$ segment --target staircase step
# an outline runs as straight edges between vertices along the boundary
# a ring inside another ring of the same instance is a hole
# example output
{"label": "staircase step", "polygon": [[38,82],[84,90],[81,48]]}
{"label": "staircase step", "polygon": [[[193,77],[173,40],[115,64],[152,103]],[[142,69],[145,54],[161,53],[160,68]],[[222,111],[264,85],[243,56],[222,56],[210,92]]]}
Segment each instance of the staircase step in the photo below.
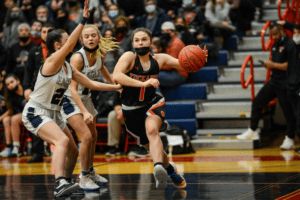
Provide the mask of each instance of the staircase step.
{"label": "staircase step", "polygon": [[[229,129],[244,128],[249,126],[250,124],[250,112],[248,117],[233,118],[235,119],[227,118],[204,118],[197,119],[200,120],[202,125],[201,127],[204,129],[225,129],[223,128]],[[260,120],[258,126],[259,128],[263,128],[264,126],[264,121],[262,120]]]}
{"label": "staircase step", "polygon": [[219,135],[237,135],[242,133],[246,131],[248,129],[246,128],[229,129],[224,128],[226,129],[198,129],[196,133],[197,136],[205,136],[210,135],[214,136]]}
{"label": "staircase step", "polygon": [[191,143],[194,149],[201,150],[209,149],[224,150],[228,150],[239,149],[241,150],[254,149],[258,148],[260,145],[260,141],[258,140],[252,141],[254,140],[245,140],[241,141],[230,137],[226,137],[223,139],[196,139],[191,141]]}
{"label": "staircase step", "polygon": [[[246,88],[248,89],[241,88],[243,87],[239,84],[234,84],[236,85],[213,85],[213,91],[207,95],[207,99],[210,100],[229,100],[240,99],[251,100],[251,87]],[[257,94],[259,90],[263,87],[263,84],[255,84],[255,94]]]}
{"label": "staircase step", "polygon": [[[240,83],[241,81],[241,69],[239,68],[227,68],[227,67],[222,69],[222,75],[218,78],[218,82],[221,83],[236,82]],[[257,82],[264,82],[266,78],[266,76],[267,70],[263,67],[254,67],[254,81]],[[248,66],[245,70],[245,74],[244,75],[246,80],[250,73],[250,69]]]}
{"label": "staircase step", "polygon": [[253,64],[256,65],[261,66],[261,63],[257,60],[261,60],[265,61],[269,60],[270,51],[253,51],[251,52],[235,52],[234,55],[234,61],[233,59],[228,61],[228,66],[242,66],[242,65],[244,62],[245,58],[249,55],[251,55],[253,58]]}
{"label": "staircase step", "polygon": [[[264,10],[262,20],[265,21],[275,21],[279,20],[278,12],[277,9],[267,9],[269,10]],[[285,9],[281,9],[281,13],[283,14]]]}
{"label": "staircase step", "polygon": [[[243,39],[243,43],[238,45],[238,50],[247,50],[251,51],[256,50],[262,50],[261,39],[261,37],[260,36],[256,36],[254,37],[244,37]],[[265,36],[265,41],[266,43],[269,39],[269,36]]]}

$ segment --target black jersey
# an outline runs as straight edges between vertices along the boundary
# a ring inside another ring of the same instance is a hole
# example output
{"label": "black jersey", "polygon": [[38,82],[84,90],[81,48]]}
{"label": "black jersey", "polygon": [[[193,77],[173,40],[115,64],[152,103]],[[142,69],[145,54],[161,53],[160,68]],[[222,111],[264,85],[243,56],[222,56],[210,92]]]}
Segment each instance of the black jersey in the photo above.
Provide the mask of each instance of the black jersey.
{"label": "black jersey", "polygon": [[[155,97],[156,88],[152,87],[154,86],[148,87],[133,87],[123,86],[123,90],[121,98],[122,100],[122,104],[126,105],[127,106],[142,106],[147,104],[151,102]],[[131,71],[129,71],[126,75],[134,79],[144,82],[151,78],[155,78],[157,79],[159,72],[159,67],[158,63],[155,58],[152,54],[149,54],[150,62],[151,63],[150,68],[146,71],[144,71],[139,58],[140,57],[136,56],[134,66]]]}

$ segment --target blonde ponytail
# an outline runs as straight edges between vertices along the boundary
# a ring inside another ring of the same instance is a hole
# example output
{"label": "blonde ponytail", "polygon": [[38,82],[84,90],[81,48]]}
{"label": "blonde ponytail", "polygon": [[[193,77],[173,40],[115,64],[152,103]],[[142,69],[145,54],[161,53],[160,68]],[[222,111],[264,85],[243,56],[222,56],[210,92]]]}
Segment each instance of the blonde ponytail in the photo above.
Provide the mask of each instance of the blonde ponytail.
{"label": "blonde ponytail", "polygon": [[[89,28],[91,27],[95,29],[100,37],[99,43],[98,44],[99,48],[94,53],[90,53],[90,57],[93,57],[97,59],[104,56],[103,55],[102,52],[114,51],[115,50],[119,48],[118,42],[116,42],[116,39],[112,37],[106,38],[102,37],[102,36],[99,30],[95,25],[90,24],[86,25],[85,25],[83,29]],[[82,38],[82,35],[81,36]]]}

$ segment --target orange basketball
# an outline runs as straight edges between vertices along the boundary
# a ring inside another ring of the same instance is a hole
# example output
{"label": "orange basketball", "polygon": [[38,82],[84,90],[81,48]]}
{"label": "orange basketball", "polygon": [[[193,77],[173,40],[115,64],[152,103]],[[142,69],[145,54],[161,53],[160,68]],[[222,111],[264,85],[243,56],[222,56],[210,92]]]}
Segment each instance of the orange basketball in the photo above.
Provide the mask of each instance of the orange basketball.
{"label": "orange basketball", "polygon": [[188,45],[181,50],[178,57],[179,63],[183,69],[187,70],[186,71],[191,73],[196,72],[202,69],[202,68],[205,64],[206,60],[206,56],[205,51],[200,48],[199,46],[193,45]]}

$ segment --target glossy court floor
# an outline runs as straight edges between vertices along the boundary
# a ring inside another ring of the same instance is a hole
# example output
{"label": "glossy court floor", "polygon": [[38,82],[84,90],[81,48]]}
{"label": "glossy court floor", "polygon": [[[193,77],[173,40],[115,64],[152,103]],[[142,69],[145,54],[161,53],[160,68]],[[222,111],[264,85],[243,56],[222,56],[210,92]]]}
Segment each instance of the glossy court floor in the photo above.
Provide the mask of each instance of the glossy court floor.
{"label": "glossy court floor", "polygon": [[[86,193],[83,197],[64,197],[59,199],[118,199],[122,200],[127,199],[190,199],[229,200],[250,200],[254,199],[259,200],[281,200],[285,199],[291,200],[300,199],[300,155],[291,151],[281,151],[279,148],[284,136],[278,138],[268,145],[256,150],[198,150],[195,154],[179,155],[174,155],[168,159],[175,162],[179,171],[185,178],[188,186],[184,189],[178,189],[169,181],[166,190],[159,190],[155,188],[153,173],[153,164],[150,157],[142,158],[132,158],[125,156],[121,156],[112,158],[108,158],[103,154],[99,154],[95,157],[95,161],[94,165],[98,173],[107,178],[110,182],[105,186],[101,187],[100,191]],[[20,199],[30,200],[37,199],[53,199],[54,176],[50,157],[45,158],[43,163],[27,164],[26,161],[29,157],[23,157],[14,159],[0,158],[0,199],[7,199],[11,200]],[[79,159],[74,173],[77,180],[80,172]],[[300,143],[297,139],[297,147],[300,147]]]}

